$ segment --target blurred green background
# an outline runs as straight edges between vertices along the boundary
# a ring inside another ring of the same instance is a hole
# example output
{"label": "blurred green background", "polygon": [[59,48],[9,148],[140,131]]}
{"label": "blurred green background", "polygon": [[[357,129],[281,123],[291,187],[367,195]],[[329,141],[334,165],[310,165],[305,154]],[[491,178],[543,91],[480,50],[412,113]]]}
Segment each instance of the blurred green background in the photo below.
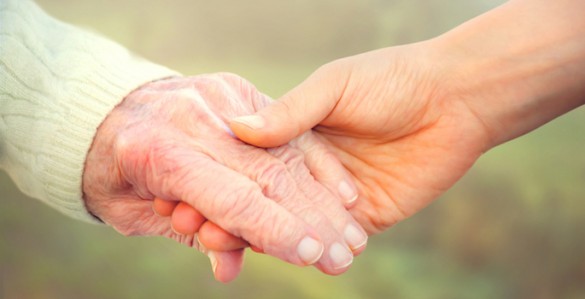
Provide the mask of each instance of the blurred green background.
{"label": "blurred green background", "polygon": [[[356,259],[350,271],[340,277],[328,277],[311,268],[296,268],[269,257],[248,254],[242,277],[227,285],[214,282],[206,256],[162,238],[125,238],[108,228],[84,224],[64,217],[40,203],[19,193],[4,173],[0,173],[0,298],[283,298],[532,298],[585,298],[585,136],[585,111],[579,109],[524,137],[500,147],[486,154],[462,181],[427,209],[383,234],[371,238],[367,251]],[[146,58],[188,74],[222,71],[230,71],[247,78],[268,94],[276,98],[298,83],[320,65],[334,59],[381,47],[417,41],[435,36],[505,1],[469,0],[397,0],[199,1],[42,0],[38,3],[58,18],[98,32],[119,42]]]}

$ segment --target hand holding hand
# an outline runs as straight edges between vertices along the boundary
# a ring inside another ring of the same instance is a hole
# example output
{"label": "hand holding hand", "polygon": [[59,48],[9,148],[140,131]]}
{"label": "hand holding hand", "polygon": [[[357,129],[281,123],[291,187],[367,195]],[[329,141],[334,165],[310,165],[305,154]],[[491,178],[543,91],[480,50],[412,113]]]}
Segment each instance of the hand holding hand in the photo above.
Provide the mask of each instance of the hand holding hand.
{"label": "hand holding hand", "polygon": [[305,81],[273,104],[251,116],[240,117],[233,120],[230,126],[239,138],[251,144],[264,147],[278,146],[314,127],[314,132],[342,162],[352,175],[357,183],[360,195],[356,204],[351,210],[352,214],[369,233],[377,233],[420,210],[457,181],[487,148],[488,136],[482,123],[464,101],[448,93],[451,81],[447,72],[442,71],[439,58],[424,43],[406,46],[388,48],[334,61],[320,68]]}
{"label": "hand holding hand", "polygon": [[[169,79],[149,84],[129,95],[108,117],[100,127],[88,156],[84,176],[84,189],[88,210],[125,235],[163,235],[193,246],[199,245],[192,238],[178,235],[173,232],[168,218],[157,217],[152,210],[152,200],[156,197],[176,201],[182,200],[200,211],[204,217],[233,235],[241,238],[269,254],[297,265],[313,264],[326,273],[337,274],[346,270],[352,260],[352,248],[356,253],[364,249],[366,237],[335,195],[341,182],[347,182],[343,168],[308,134],[289,145],[267,151],[247,145],[233,138],[226,123],[231,118],[250,113],[267,104],[268,99],[259,93],[248,83],[233,75],[214,75],[189,78]],[[217,279],[224,281],[234,278],[240,268],[242,250],[237,250],[217,256]]]}

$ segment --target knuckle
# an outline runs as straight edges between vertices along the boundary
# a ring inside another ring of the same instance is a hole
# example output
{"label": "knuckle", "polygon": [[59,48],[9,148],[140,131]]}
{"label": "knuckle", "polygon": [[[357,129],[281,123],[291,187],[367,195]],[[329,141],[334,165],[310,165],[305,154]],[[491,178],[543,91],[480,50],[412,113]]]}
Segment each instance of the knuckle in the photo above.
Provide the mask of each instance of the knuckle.
{"label": "knuckle", "polygon": [[234,90],[239,92],[241,95],[248,96],[255,98],[254,95],[257,95],[259,93],[255,86],[251,82],[244,78],[236,74],[228,72],[221,72],[216,74],[215,73],[215,77],[225,85]]}
{"label": "knuckle", "polygon": [[181,168],[179,163],[173,159],[175,156],[173,149],[178,148],[169,140],[162,140],[159,142],[154,142],[148,145],[148,149],[142,159],[147,171],[146,173],[152,175],[153,179],[164,179],[168,177],[172,174],[180,173]]}
{"label": "knuckle", "polygon": [[218,203],[217,209],[223,211],[223,217],[225,224],[225,228],[231,233],[238,237],[249,235],[255,228],[259,227],[271,217],[265,210],[265,206],[257,204],[258,195],[256,190],[249,188],[247,189],[239,190],[233,193],[227,195]]}
{"label": "knuckle", "polygon": [[261,207],[254,206],[255,198],[257,197],[255,189],[250,188],[238,188],[233,191],[217,197],[212,206],[211,209],[223,214],[219,216],[223,219],[223,223],[226,229],[232,233],[236,234],[237,236],[241,235],[240,227],[247,227],[243,224],[253,221],[257,218],[257,214],[261,213]]}
{"label": "knuckle", "polygon": [[325,215],[321,210],[316,207],[312,205],[297,205],[295,209],[294,209],[296,214],[301,215],[303,220],[311,225],[316,228],[320,228],[322,229],[326,227],[330,226]]}
{"label": "knuckle", "polygon": [[266,221],[265,229],[264,233],[260,237],[260,247],[264,249],[268,253],[277,251],[290,246],[289,244],[298,238],[299,234],[299,230],[293,225],[287,221],[280,218],[274,217],[271,220],[269,216],[270,221]]}
{"label": "knuckle", "polygon": [[240,188],[237,192],[227,195],[217,204],[222,206],[216,208],[224,210],[222,227],[232,234],[237,237],[242,237],[251,243],[262,248],[268,252],[275,252],[284,246],[283,242],[294,239],[298,234],[298,230],[292,222],[291,224],[291,218],[285,216],[276,209],[270,208],[271,204],[262,204],[259,200],[258,191],[252,188],[244,189]]}
{"label": "knuckle", "polygon": [[269,152],[290,168],[291,166],[304,165],[304,154],[301,150],[288,146],[283,146],[275,148],[268,149]]}
{"label": "knuckle", "polygon": [[259,181],[263,187],[263,193],[268,197],[277,199],[281,199],[289,195],[293,192],[293,186],[291,186],[290,181],[288,177],[288,170],[285,164],[281,162],[272,162],[262,169],[258,178]]}
{"label": "knuckle", "polygon": [[142,194],[148,194],[155,191],[167,194],[175,187],[185,183],[192,179],[193,175],[198,173],[192,169],[196,169],[197,159],[188,159],[192,156],[184,146],[180,145],[178,141],[172,138],[166,138],[162,136],[152,136],[141,141],[134,141],[128,144],[124,144],[125,149],[120,150],[120,154],[118,157],[118,164],[121,165],[122,175],[126,181],[134,187],[136,191]]}
{"label": "knuckle", "polygon": [[134,170],[140,165],[144,165],[143,161],[145,157],[144,153],[142,151],[144,146],[139,146],[136,141],[136,138],[132,137],[132,132],[125,131],[119,134],[114,144],[114,151],[116,155],[117,163],[121,165],[123,170],[129,171]]}
{"label": "knuckle", "polygon": [[234,73],[228,72],[219,72],[214,75],[218,78],[218,79],[223,80],[229,83],[236,85],[236,86],[240,84],[250,84],[247,80],[240,76]]}
{"label": "knuckle", "polygon": [[287,168],[285,164],[278,161],[270,162],[260,171],[259,179],[267,183],[276,183],[281,181],[285,177],[288,172]]}
{"label": "knuckle", "polygon": [[268,149],[269,154],[270,153],[282,162],[294,177],[298,178],[303,179],[311,178],[310,173],[305,163],[305,157],[304,152],[300,150],[289,146],[283,146],[275,148]]}
{"label": "knuckle", "polygon": [[284,217],[280,214],[276,214],[271,211],[265,209],[257,212],[250,219],[253,224],[251,234],[255,234],[257,239],[256,243],[267,252],[275,252],[288,246],[287,244],[298,238],[299,232],[298,226],[288,217]]}

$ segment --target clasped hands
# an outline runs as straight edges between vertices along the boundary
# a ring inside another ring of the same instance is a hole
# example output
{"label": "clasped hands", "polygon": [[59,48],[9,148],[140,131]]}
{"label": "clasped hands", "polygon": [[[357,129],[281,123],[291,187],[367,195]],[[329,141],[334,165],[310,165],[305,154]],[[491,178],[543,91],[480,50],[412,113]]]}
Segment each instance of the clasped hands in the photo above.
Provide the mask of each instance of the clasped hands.
{"label": "clasped hands", "polygon": [[[365,232],[344,207],[356,200],[357,192],[350,177],[341,164],[314,135],[308,132],[284,146],[263,149],[248,145],[235,138],[229,127],[230,118],[250,114],[269,104],[269,98],[259,92],[248,82],[232,74],[216,74],[187,78],[173,78],[147,84],[131,94],[110,114],[99,128],[87,159],[84,181],[87,207],[92,213],[124,235],[161,235],[200,249],[210,255],[216,279],[228,282],[240,272],[244,247],[250,246],[295,265],[314,265],[325,273],[336,274],[344,272],[352,262],[353,256],[365,248],[367,237]],[[181,202],[173,218],[159,216],[153,212],[153,201],[158,204],[156,210]],[[180,225],[185,222],[196,229],[197,234],[181,234],[172,229],[172,218]]]}
{"label": "clasped hands", "polygon": [[301,84],[277,101],[272,101],[240,77],[228,74],[207,75],[189,78],[173,78],[147,84],[129,95],[106,119],[98,130],[86,161],[83,185],[88,210],[124,235],[162,235],[199,249],[210,256],[216,279],[224,282],[235,278],[241,269],[243,250],[247,246],[296,265],[314,265],[323,272],[335,275],[347,270],[354,256],[364,250],[368,234],[379,233],[422,209],[455,183],[484,152],[497,145],[497,138],[486,124],[498,122],[473,107],[471,97],[457,93],[461,88],[455,72],[448,59],[437,59],[436,45],[432,42],[382,49],[334,61],[319,68]]}

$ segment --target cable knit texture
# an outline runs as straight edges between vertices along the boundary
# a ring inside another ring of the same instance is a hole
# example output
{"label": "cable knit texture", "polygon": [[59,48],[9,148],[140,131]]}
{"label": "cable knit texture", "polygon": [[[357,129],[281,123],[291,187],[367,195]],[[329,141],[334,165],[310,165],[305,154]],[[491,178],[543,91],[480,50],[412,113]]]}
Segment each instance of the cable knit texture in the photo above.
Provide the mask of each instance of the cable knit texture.
{"label": "cable knit texture", "polygon": [[0,0],[0,168],[5,170],[25,194],[38,199],[75,218],[93,222],[94,218],[86,211],[82,196],[82,177],[85,158],[98,127],[110,111],[129,93],[141,85],[154,80],[176,75],[173,71],[132,56],[122,47],[108,40],[56,20],[46,14],[34,3],[28,0]]}

